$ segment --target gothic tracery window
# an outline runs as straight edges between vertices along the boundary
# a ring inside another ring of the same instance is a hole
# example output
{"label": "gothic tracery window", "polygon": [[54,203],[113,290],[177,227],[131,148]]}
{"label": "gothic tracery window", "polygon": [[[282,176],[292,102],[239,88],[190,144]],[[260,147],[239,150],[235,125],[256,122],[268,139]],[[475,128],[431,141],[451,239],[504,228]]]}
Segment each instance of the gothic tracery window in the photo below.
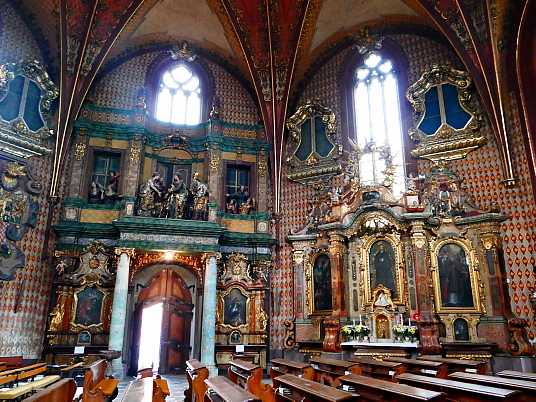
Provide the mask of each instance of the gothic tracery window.
{"label": "gothic tracery window", "polygon": [[201,80],[194,70],[189,66],[184,63],[177,63],[172,65],[162,73],[157,91],[156,102],[156,110],[155,117],[160,120],[177,124],[198,124],[201,120],[201,110],[202,106],[201,99]]}
{"label": "gothic tracery window", "polygon": [[398,85],[393,62],[380,53],[376,52],[369,52],[355,70],[353,91],[355,124],[355,143],[359,156],[359,180],[362,185],[382,185],[391,188],[395,197],[400,198],[405,190],[403,146],[400,113]]}

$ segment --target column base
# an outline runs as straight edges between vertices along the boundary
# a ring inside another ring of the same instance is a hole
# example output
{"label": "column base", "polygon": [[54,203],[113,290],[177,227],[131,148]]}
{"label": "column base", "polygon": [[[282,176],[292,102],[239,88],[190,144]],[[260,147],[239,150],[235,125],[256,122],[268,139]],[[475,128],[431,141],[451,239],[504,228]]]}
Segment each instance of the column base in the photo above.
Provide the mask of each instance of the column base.
{"label": "column base", "polygon": [[117,359],[112,362],[112,366],[113,374],[114,378],[120,380],[121,382],[125,376],[125,374],[126,366],[123,364],[121,359]]}
{"label": "column base", "polygon": [[216,365],[214,364],[205,364],[209,372],[209,377],[219,376],[218,375],[218,369]]}

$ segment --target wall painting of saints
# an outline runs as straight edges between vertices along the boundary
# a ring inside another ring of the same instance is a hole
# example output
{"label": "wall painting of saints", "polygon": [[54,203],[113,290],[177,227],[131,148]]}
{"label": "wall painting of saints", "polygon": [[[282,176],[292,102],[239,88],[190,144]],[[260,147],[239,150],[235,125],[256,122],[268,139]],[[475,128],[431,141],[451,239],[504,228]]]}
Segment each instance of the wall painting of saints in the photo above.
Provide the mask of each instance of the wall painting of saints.
{"label": "wall painting of saints", "polygon": [[398,290],[396,284],[396,263],[395,254],[391,243],[383,240],[378,241],[374,242],[370,249],[369,257],[370,279],[370,289],[373,290],[382,285],[391,290],[391,295],[392,299],[398,299]]}
{"label": "wall painting of saints", "polygon": [[241,292],[239,288],[233,287],[223,298],[224,311],[223,324],[230,327],[236,328],[247,324],[247,319],[246,315],[247,311],[247,305],[248,297]]}
{"label": "wall painting of saints", "polygon": [[313,292],[314,307],[314,311],[327,311],[332,310],[332,290],[330,257],[326,254],[321,254],[314,260],[313,269],[314,293]]}
{"label": "wall painting of saints", "polygon": [[447,307],[474,308],[474,306],[469,265],[466,253],[460,245],[453,243],[447,243],[441,247],[438,253],[438,267],[441,298],[441,307]]}

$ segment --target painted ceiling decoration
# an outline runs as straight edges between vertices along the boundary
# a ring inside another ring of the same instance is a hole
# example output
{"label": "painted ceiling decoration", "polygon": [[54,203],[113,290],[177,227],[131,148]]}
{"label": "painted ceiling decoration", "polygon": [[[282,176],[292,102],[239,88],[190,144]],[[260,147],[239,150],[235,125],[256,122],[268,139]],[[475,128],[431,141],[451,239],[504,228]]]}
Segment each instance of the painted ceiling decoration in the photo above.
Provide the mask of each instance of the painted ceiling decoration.
{"label": "painted ceiling decoration", "polygon": [[[50,49],[51,72],[60,70],[60,106],[55,154],[55,165],[50,196],[53,202],[57,196],[60,170],[64,163],[72,125],[97,74],[105,63],[132,49],[148,48],[153,43],[179,44],[185,41],[195,45],[197,54],[215,54],[237,68],[242,76],[249,80],[257,96],[268,137],[274,142],[271,160],[274,177],[274,204],[278,213],[285,119],[296,111],[288,108],[289,102],[301,89],[299,81],[332,45],[340,43],[342,37],[352,37],[355,42],[362,39],[363,27],[370,26],[374,35],[387,35],[392,26],[400,28],[398,32],[414,33],[412,26],[423,34],[422,27],[431,27],[445,36],[461,58],[479,93],[500,146],[503,174],[502,181],[507,186],[516,186],[516,180],[504,106],[519,89],[520,71],[529,67],[520,67],[518,34],[530,18],[530,13],[525,12],[534,2],[530,0],[516,2],[505,0],[381,0],[370,1],[344,0],[93,0],[59,0],[55,3],[9,0],[20,11],[36,32],[42,32],[43,48]],[[527,102],[518,102],[521,115],[526,115]],[[511,74],[515,67],[514,80],[506,81],[507,68]],[[162,26],[154,21],[168,21]],[[534,164],[532,153],[528,159]],[[219,31],[219,37],[211,39]],[[521,100],[527,95],[520,93]]]}

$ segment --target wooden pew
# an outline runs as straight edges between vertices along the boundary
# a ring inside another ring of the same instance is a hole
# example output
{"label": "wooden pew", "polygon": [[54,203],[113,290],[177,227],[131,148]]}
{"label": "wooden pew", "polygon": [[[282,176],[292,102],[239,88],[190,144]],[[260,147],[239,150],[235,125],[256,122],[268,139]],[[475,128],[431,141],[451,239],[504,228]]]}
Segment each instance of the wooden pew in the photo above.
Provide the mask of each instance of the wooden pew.
{"label": "wooden pew", "polygon": [[456,380],[473,383],[515,390],[522,392],[521,400],[528,401],[536,402],[536,382],[494,376],[474,374],[470,373],[457,372],[450,374],[449,378]]}
{"label": "wooden pew", "polygon": [[185,402],[199,402],[203,401],[206,390],[207,392],[207,387],[204,380],[209,377],[209,373],[208,369],[197,360],[193,358],[193,360],[186,361],[187,370],[186,371],[186,375],[188,382],[189,386],[184,392],[185,398]]}
{"label": "wooden pew", "polygon": [[261,367],[239,359],[231,360],[228,372],[228,378],[234,383],[249,391],[264,402],[274,402],[274,395],[273,388],[269,385],[262,382],[263,372]]}
{"label": "wooden pew", "polygon": [[226,378],[221,376],[204,379],[207,386],[207,390],[204,397],[204,401],[209,402],[223,402],[221,401],[230,402],[256,402],[261,400],[257,397]]}
{"label": "wooden pew", "polygon": [[153,378],[157,386],[160,388],[165,398],[170,395],[169,385],[168,384],[167,380],[161,378],[161,376],[157,374],[155,378],[152,377],[154,376],[153,369],[151,368],[144,368],[146,369],[142,369],[138,370],[138,378]]}
{"label": "wooden pew", "polygon": [[75,377],[77,373],[83,372],[85,369],[85,362],[80,362],[73,365],[68,366],[60,369],[60,374],[61,378],[73,378]]}
{"label": "wooden pew", "polygon": [[406,402],[425,401],[442,402],[446,400],[443,393],[431,391],[407,385],[399,384],[391,382],[353,374],[349,374],[341,377],[339,379],[343,387],[351,392],[356,392],[359,396],[359,401],[389,401]]}
{"label": "wooden pew", "polygon": [[[36,367],[30,366],[28,366],[33,367],[23,371],[22,371],[17,374],[17,383],[22,382],[20,381],[25,382],[32,381],[34,380],[36,376],[46,371],[46,363],[42,363],[41,364],[33,365]],[[59,379],[59,376],[56,377]]]}
{"label": "wooden pew", "polygon": [[9,390],[0,392],[0,401],[9,401],[20,400],[33,392],[32,384],[21,385],[10,389]]}
{"label": "wooden pew", "polygon": [[0,388],[7,388],[7,387],[11,388],[14,386],[15,386],[17,379],[17,374],[15,373],[16,374],[12,374],[0,377]]}
{"label": "wooden pew", "polygon": [[[23,373],[34,370],[39,369],[43,369],[38,371],[41,372],[46,370],[46,363],[38,363],[28,366],[26,366],[12,369],[3,371],[0,375],[4,376],[14,374],[18,376],[17,382],[20,377],[20,374]],[[25,376],[21,378],[27,378],[27,376]],[[37,373],[35,375],[39,373],[35,372]]]}
{"label": "wooden pew", "polygon": [[321,384],[304,379],[291,374],[284,374],[274,379],[277,385],[275,393],[275,401],[302,401],[307,402],[311,401],[318,402],[331,402],[346,401],[350,402],[360,400],[359,395]]}
{"label": "wooden pew", "polygon": [[0,372],[7,370],[7,366],[5,362],[0,361]]}
{"label": "wooden pew", "polygon": [[531,381],[536,381],[536,373],[532,373],[524,372],[509,370],[500,371],[497,375],[501,377]]}
{"label": "wooden pew", "polygon": [[357,364],[355,363],[332,359],[328,359],[319,357],[312,357],[310,362],[315,371],[314,381],[322,384],[326,383],[333,387],[339,387],[340,383],[338,377],[348,374],[360,374],[361,370]]}
{"label": "wooden pew", "polygon": [[112,399],[116,397],[118,392],[117,387],[119,381],[112,378],[108,379],[104,379],[104,374],[108,364],[102,359],[90,365],[85,372],[84,379],[82,397],[83,402],[101,402],[105,401],[105,397],[108,399]]}
{"label": "wooden pew", "polygon": [[448,379],[447,366],[445,363],[430,361],[411,359],[402,358],[398,357],[386,357],[382,360],[393,362],[402,363],[406,368],[405,372],[421,375],[428,375],[434,377]]}
{"label": "wooden pew", "polygon": [[0,362],[2,362],[6,364],[6,370],[9,370],[14,368],[18,368],[23,366],[23,356],[11,356],[9,357],[0,357]]}
{"label": "wooden pew", "polygon": [[354,370],[353,374],[360,375],[393,382],[397,382],[395,376],[396,376],[405,372],[406,368],[402,363],[386,361],[379,361],[357,357],[353,357],[347,361],[358,364],[359,370]]}
{"label": "wooden pew", "polygon": [[24,399],[24,402],[72,402],[77,389],[76,382],[72,379],[63,379],[47,387],[26,399]]}
{"label": "wooden pew", "polygon": [[400,383],[439,392],[445,392],[447,400],[451,401],[468,402],[485,402],[508,401],[520,402],[521,393],[517,391],[479,385],[463,382],[404,373],[396,377]]}
{"label": "wooden pew", "polygon": [[447,370],[449,374],[453,372],[468,372],[476,374],[486,375],[486,362],[482,361],[477,361],[454,359],[444,358],[430,357],[426,357],[422,356],[417,358],[418,360],[422,360],[440,362],[447,364]]}
{"label": "wooden pew", "polygon": [[274,378],[280,375],[287,374],[292,374],[300,377],[306,380],[314,380],[314,369],[310,364],[304,363],[295,362],[283,359],[272,359],[271,361],[272,365],[270,369],[270,376],[275,388]]}
{"label": "wooden pew", "polygon": [[128,386],[122,399],[122,402],[164,402],[165,398],[161,388],[157,384],[151,375],[150,377],[143,377],[130,382]]}

